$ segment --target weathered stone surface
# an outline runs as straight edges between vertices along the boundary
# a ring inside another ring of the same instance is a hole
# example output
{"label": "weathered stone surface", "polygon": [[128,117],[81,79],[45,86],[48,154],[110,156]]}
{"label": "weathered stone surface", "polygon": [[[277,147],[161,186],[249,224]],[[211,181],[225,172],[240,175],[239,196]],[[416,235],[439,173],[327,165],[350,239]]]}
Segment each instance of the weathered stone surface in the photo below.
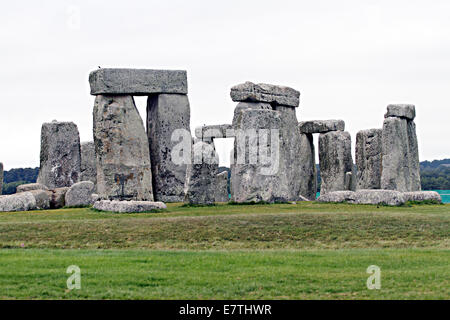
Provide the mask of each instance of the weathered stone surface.
{"label": "weathered stone surface", "polygon": [[382,136],[382,164],[381,187],[382,189],[402,191],[403,192],[420,190],[420,180],[419,163],[417,145],[417,140],[414,122],[402,118],[394,117],[389,117],[384,120]]}
{"label": "weathered stone surface", "polygon": [[2,193],[3,182],[4,176],[3,163],[0,162],[0,196]]}
{"label": "weathered stone surface", "polygon": [[402,193],[397,191],[391,190],[358,190],[355,194],[355,203],[360,204],[382,204],[396,206],[403,204],[406,202],[405,198]]}
{"label": "weathered stone surface", "polygon": [[91,196],[91,203],[94,203],[101,200],[100,196],[97,194],[93,193]]}
{"label": "weathered stone surface", "polygon": [[353,164],[351,152],[351,137],[348,132],[340,131],[333,131],[331,132],[319,134],[319,159],[322,183],[321,184],[321,194],[325,194],[329,192],[348,190],[349,185],[351,185],[348,180],[349,175],[346,174],[349,172],[353,172]]}
{"label": "weathered stone surface", "polygon": [[39,183],[32,183],[28,184],[25,184],[17,186],[16,191],[16,193],[26,192],[34,190],[49,190],[46,186]]}
{"label": "weathered stone surface", "polygon": [[227,138],[229,133],[232,132],[232,125],[230,124],[225,124],[221,125],[207,125],[195,128],[195,137],[203,141],[210,142],[215,138]]}
{"label": "weathered stone surface", "polygon": [[102,199],[112,199],[153,200],[151,167],[148,142],[143,123],[131,96],[106,96],[100,95],[96,97],[94,109],[94,136],[97,171],[97,192]]}
{"label": "weathered stone surface", "polygon": [[312,134],[300,134],[300,195],[304,197],[309,200],[315,200],[317,191],[317,172],[315,160],[315,149]]}
{"label": "weathered stone surface", "polygon": [[299,123],[300,134],[301,133],[306,133],[304,134],[311,133],[309,134],[316,133],[325,133],[333,131],[344,131],[345,129],[345,122],[342,120],[313,120],[309,121],[304,121]]}
{"label": "weathered stone surface", "polygon": [[384,116],[385,118],[392,117],[398,117],[405,118],[409,120],[413,120],[414,119],[416,115],[415,111],[415,107],[414,105],[402,104],[392,104],[387,106],[387,112]]}
{"label": "weathered stone surface", "polygon": [[441,203],[442,203],[442,199],[438,192],[432,191],[416,191],[414,192],[407,192],[403,193],[404,196],[406,201],[435,201]]}
{"label": "weathered stone surface", "polygon": [[[232,200],[237,202],[264,201],[270,202],[283,201],[289,201],[290,194],[295,190],[289,190],[289,185],[283,179],[285,175],[282,172],[280,139],[279,137],[282,124],[282,120],[280,112],[272,110],[249,109],[241,110],[238,123],[236,125],[237,131],[237,135],[235,139],[231,168],[231,186]],[[266,141],[261,141],[258,136],[262,133],[270,134]],[[258,153],[268,156],[264,160],[258,157]],[[300,195],[298,190],[296,196]]]}
{"label": "weathered stone surface", "polygon": [[[183,164],[172,160],[172,154],[173,148],[181,142],[177,138],[172,142],[172,135],[176,136],[178,133],[187,135],[190,140],[190,109],[188,97],[186,95],[168,94],[149,96],[147,106],[147,128],[148,142],[152,159],[152,167],[154,194],[156,200],[166,202],[182,202],[184,199],[184,188],[186,176],[187,164]],[[191,150],[187,156],[189,160]]]}
{"label": "weathered stone surface", "polygon": [[397,206],[405,203],[406,201],[405,196],[400,192],[392,190],[374,190],[370,190],[346,191],[336,191],[327,193],[318,197],[317,201],[322,202],[345,202],[357,204],[368,204],[381,205],[379,204]]}
{"label": "weathered stone surface", "polygon": [[51,205],[51,194],[53,194],[49,191],[43,190],[32,190],[27,192],[31,193],[34,196],[36,204],[35,210],[36,209],[41,210],[50,209]]}
{"label": "weathered stone surface", "polygon": [[214,187],[215,193],[215,202],[227,202],[229,201],[228,180],[228,171],[224,171],[216,175],[216,183]]}
{"label": "weathered stone surface", "polygon": [[69,189],[69,187],[63,187],[61,188],[57,188],[49,191],[51,192],[50,199],[50,208],[53,209],[63,208],[65,205],[65,196],[67,192]]}
{"label": "weathered stone surface", "polygon": [[237,85],[231,88],[231,92],[230,94],[233,101],[246,102],[266,102],[272,105],[280,105],[298,107],[299,103],[300,92],[289,87],[267,84],[255,84],[251,82],[245,82],[245,83]]}
{"label": "weathered stone surface", "polygon": [[114,201],[106,200],[102,200],[94,203],[93,207],[98,210],[103,211],[123,213],[134,213],[150,211],[154,210],[167,209],[166,205],[162,202],[140,201],[122,201],[112,200]]}
{"label": "weathered stone surface", "polygon": [[358,132],[356,136],[356,164],[358,169],[357,174],[357,184],[356,189],[381,189],[382,157],[382,129],[370,129],[368,130],[363,130]]}
{"label": "weathered stone surface", "polygon": [[241,120],[240,118],[242,109],[243,110],[249,109],[266,110],[273,110],[273,109],[270,103],[258,102],[239,102],[235,108],[234,110],[234,114],[232,124],[232,128],[235,128],[237,125]]}
{"label": "weathered stone surface", "polygon": [[61,187],[69,187],[73,184],[79,181],[81,157],[80,154],[80,140],[77,126],[72,122],[62,122],[52,121],[54,122],[42,124],[41,135],[40,168],[37,182],[46,186],[51,189]]}
{"label": "weathered stone surface", "polygon": [[188,90],[187,85],[187,75],[186,71],[180,70],[162,70],[140,69],[127,69],[103,68],[90,72],[89,79],[91,90],[91,95],[98,95],[108,94],[117,95],[148,95],[158,93],[164,93],[187,94]]}
{"label": "weathered stone surface", "polygon": [[65,196],[65,205],[70,207],[75,206],[84,206],[92,204],[92,199],[91,195],[95,192],[95,184],[90,181],[83,181],[75,184],[70,187]]}
{"label": "weathered stone surface", "polygon": [[94,142],[85,142],[81,144],[81,174],[80,181],[92,181],[96,186],[97,174],[96,161],[95,146]]}
{"label": "weathered stone surface", "polygon": [[25,192],[17,194],[0,196],[0,212],[24,211],[32,210],[36,209],[36,202],[35,198],[32,193],[28,192]]}
{"label": "weathered stone surface", "polygon": [[200,141],[193,145],[192,152],[192,164],[188,166],[185,185],[185,195],[184,202],[192,204],[212,204],[215,202],[216,178],[218,171],[218,166],[219,160],[218,155],[214,148],[213,144]]}

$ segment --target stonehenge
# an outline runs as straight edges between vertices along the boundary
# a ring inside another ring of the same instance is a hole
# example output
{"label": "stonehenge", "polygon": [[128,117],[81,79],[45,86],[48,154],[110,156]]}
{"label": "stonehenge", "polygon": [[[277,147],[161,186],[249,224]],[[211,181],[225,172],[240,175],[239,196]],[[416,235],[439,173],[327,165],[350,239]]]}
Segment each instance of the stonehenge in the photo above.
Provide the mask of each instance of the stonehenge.
{"label": "stonehenge", "polygon": [[51,122],[43,124],[41,130],[41,138],[40,167],[37,182],[50,188],[69,187],[74,183],[78,182],[80,177],[80,167],[81,163],[80,148],[80,140],[77,126],[72,122],[58,122],[55,120]]}
{"label": "stonehenge", "polygon": [[227,170],[217,174],[215,179],[214,194],[215,202],[228,202],[229,200],[228,182],[229,180],[228,174]]}
{"label": "stonehenge", "polygon": [[358,169],[357,174],[357,182],[356,189],[381,189],[382,157],[382,129],[369,129],[359,131],[356,136],[356,164]]}

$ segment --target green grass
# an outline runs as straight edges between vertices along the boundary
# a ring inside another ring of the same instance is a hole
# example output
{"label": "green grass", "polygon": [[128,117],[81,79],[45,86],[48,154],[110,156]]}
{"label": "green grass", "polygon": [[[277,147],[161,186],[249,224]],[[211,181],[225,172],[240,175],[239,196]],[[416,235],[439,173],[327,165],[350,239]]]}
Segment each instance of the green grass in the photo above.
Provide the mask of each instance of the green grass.
{"label": "green grass", "polygon": [[[325,250],[303,251],[260,251],[246,252],[238,251],[194,252],[131,250],[57,250],[14,249],[0,251],[0,298],[39,299],[201,299],[448,299],[450,272],[448,265],[450,254],[449,250],[421,250],[417,249],[403,250],[351,250],[333,251]],[[368,290],[366,286],[366,268],[374,264],[381,268],[381,290]],[[81,270],[81,289],[69,291],[66,286],[67,277],[66,270],[69,265],[78,265]]]}
{"label": "green grass", "polygon": [[[412,205],[399,207],[304,202],[296,204],[273,204],[223,205],[196,207],[169,204],[167,210],[152,213],[130,214],[104,213],[88,208],[68,208],[57,210],[7,213],[0,213],[0,259],[0,298],[37,299],[79,298],[84,299],[368,299],[449,299],[450,259],[450,205]],[[382,271],[382,290],[368,290],[366,286],[366,268],[373,264],[380,266]],[[66,268],[73,264],[80,266],[82,273],[82,289],[69,291],[66,287]]]}

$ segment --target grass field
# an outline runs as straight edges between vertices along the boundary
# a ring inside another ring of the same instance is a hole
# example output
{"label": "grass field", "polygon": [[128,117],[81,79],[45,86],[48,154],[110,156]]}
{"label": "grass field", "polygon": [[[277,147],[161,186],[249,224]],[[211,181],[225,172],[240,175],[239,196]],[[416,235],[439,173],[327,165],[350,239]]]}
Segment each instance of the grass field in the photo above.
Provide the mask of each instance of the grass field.
{"label": "grass field", "polygon": [[[309,203],[265,205],[220,205],[212,207],[184,207],[179,204],[170,204],[165,212],[136,214],[100,213],[88,208],[12,213],[0,213],[0,298],[9,299],[53,299],[57,298],[110,299],[296,299],[450,299],[450,205],[418,205],[398,207],[340,204],[325,204]],[[381,267],[382,290],[368,290],[366,286],[366,270],[370,264]],[[79,265],[82,275],[82,289],[69,291],[66,286],[68,265]]]}

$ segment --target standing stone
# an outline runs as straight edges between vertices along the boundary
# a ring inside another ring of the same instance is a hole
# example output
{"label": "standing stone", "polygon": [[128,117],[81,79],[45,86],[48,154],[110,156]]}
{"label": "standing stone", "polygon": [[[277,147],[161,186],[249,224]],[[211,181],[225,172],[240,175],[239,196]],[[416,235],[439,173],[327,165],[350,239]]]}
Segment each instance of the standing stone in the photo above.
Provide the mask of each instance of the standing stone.
{"label": "standing stone", "polygon": [[410,179],[410,184],[409,191],[421,191],[420,165],[418,150],[418,144],[416,132],[416,126],[413,120],[407,120],[408,141],[409,155]]}
{"label": "standing stone", "polygon": [[69,187],[73,184],[79,181],[80,175],[80,165],[81,161],[80,150],[80,140],[77,126],[72,122],[62,122],[52,121],[54,122],[42,124],[41,135],[40,168],[37,182],[46,186],[51,189],[61,187]]}
{"label": "standing stone", "polygon": [[216,178],[218,171],[218,165],[219,161],[218,156],[214,148],[213,144],[211,144],[200,141],[195,143],[192,149],[192,164],[188,166],[185,185],[185,197],[184,201],[191,204],[203,204],[207,205],[215,203]]}
{"label": "standing stone", "polygon": [[0,162],[0,195],[2,195],[2,191],[3,183],[4,176],[3,163]]}
{"label": "standing stone", "polygon": [[187,95],[173,94],[161,94],[149,96],[147,106],[147,127],[148,143],[150,150],[152,161],[152,169],[154,193],[156,201],[171,202],[182,202],[184,199],[184,188],[186,176],[187,164],[180,164],[172,160],[172,151],[175,146],[180,143],[180,140],[172,141],[172,134],[183,133],[190,137],[190,107]]}
{"label": "standing stone", "polygon": [[351,137],[349,133],[345,131],[333,131],[331,132],[319,134],[319,151],[320,171],[322,180],[321,189],[321,194],[325,194],[329,192],[349,190],[349,185],[351,185],[348,180],[349,175],[346,173],[351,173],[353,170],[353,164],[351,152]]}
{"label": "standing stone", "polygon": [[80,181],[91,181],[96,185],[97,176],[96,161],[95,146],[94,142],[85,142],[81,144],[81,176]]}
{"label": "standing stone", "polygon": [[94,137],[97,171],[97,191],[101,199],[140,200],[146,200],[153,201],[151,165],[147,138],[142,120],[135,105],[133,97],[125,95],[121,96],[109,96],[97,95],[95,102],[93,116],[94,130]]}
{"label": "standing stone", "polygon": [[300,195],[310,200],[315,200],[317,192],[317,171],[315,161],[315,149],[312,134],[300,134],[300,177],[301,175],[300,184]]}
{"label": "standing stone", "polygon": [[265,110],[273,110],[272,106],[268,103],[262,102],[239,102],[235,108],[234,110],[234,114],[232,123],[232,127],[235,128],[240,121],[241,113],[242,110],[250,109]]}
{"label": "standing stone", "polygon": [[229,201],[228,180],[228,171],[224,171],[216,175],[216,184],[214,190],[215,188],[215,202],[227,202]]}
{"label": "standing stone", "polygon": [[368,130],[363,130],[358,132],[356,136],[356,164],[358,169],[357,174],[357,184],[356,189],[381,189],[382,157],[382,129],[370,129]]}

